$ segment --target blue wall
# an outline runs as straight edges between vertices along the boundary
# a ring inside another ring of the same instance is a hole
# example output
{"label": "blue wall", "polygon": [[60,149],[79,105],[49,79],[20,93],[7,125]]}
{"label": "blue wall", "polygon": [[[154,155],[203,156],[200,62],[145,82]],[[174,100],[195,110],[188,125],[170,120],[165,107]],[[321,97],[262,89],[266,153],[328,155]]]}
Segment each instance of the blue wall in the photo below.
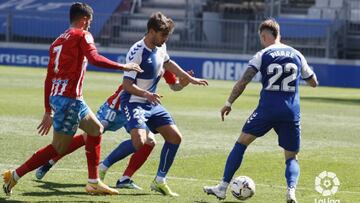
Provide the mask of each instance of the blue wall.
{"label": "blue wall", "polygon": [[[194,70],[196,76],[209,79],[226,80],[237,80],[247,68],[247,60],[239,59],[225,59],[213,57],[188,57],[177,55],[173,55],[172,58],[175,61],[186,70]],[[309,62],[310,66],[312,66],[322,86],[349,87],[353,87],[360,88],[360,65],[346,65],[339,63],[335,65],[331,64],[313,63]],[[0,65],[5,65],[33,67],[46,67],[48,62],[48,51],[41,49],[6,48],[0,47]],[[113,54],[115,53],[101,53],[105,56],[113,60],[123,63],[125,58],[125,53]],[[105,70],[107,69],[102,69],[89,65],[88,69],[91,70]],[[261,76],[258,74],[254,80],[259,81]]]}
{"label": "blue wall", "polygon": [[[0,34],[4,34],[6,30],[7,18],[11,12],[12,20],[11,33],[14,35],[34,37],[50,37],[55,38],[69,27],[69,9],[75,0],[42,0],[24,1],[0,0]],[[94,0],[82,0],[81,2],[89,4],[94,9],[94,17],[90,30],[94,36],[98,36],[102,28],[115,9],[121,4],[122,0],[106,0],[106,2]]]}

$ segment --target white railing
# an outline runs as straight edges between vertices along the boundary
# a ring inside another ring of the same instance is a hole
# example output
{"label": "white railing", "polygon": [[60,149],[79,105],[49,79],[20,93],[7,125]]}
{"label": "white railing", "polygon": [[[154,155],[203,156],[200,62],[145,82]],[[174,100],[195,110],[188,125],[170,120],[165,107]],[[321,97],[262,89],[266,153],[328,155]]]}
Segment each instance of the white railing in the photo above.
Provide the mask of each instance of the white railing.
{"label": "white railing", "polygon": [[[236,20],[216,19],[194,18],[190,18],[174,19],[176,27],[174,32],[169,41],[168,46],[171,49],[184,50],[196,50],[207,52],[235,53],[242,54],[254,54],[257,50],[261,48],[258,37],[257,31],[260,21],[252,20]],[[111,18],[107,19],[105,24],[100,24],[95,20],[103,16],[97,13],[90,30],[93,34],[97,43],[103,46],[128,48],[132,44],[143,37],[146,31],[146,24],[148,17],[144,16],[125,14],[113,15]],[[293,30],[289,36],[283,35],[283,41],[303,52],[306,56],[333,58],[338,54],[336,39],[341,39],[341,33],[336,26],[330,25],[321,29],[323,34],[314,36],[306,34],[324,25],[309,22],[305,23],[300,21],[281,25],[284,30],[286,26],[291,32],[291,27],[303,29],[302,31]],[[34,21],[29,20],[27,24],[21,25],[32,29],[19,31],[19,27],[12,19],[18,20],[31,18],[32,14],[18,16],[10,14],[2,14],[0,16],[0,20],[6,18],[6,22],[0,30],[0,41],[13,42],[19,42],[43,44],[49,44],[62,32],[68,27],[67,19],[62,18],[56,19],[45,19],[35,22],[39,23],[51,21],[60,27],[58,31],[49,33],[49,27],[40,25],[34,26]]]}

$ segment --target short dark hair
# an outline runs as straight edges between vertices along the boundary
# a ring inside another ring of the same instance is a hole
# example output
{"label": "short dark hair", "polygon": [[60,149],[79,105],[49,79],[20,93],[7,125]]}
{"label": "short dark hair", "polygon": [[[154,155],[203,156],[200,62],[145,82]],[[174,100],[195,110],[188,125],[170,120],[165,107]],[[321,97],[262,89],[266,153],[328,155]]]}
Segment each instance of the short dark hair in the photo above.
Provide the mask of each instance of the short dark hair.
{"label": "short dark hair", "polygon": [[175,25],[172,19],[167,17],[163,14],[160,12],[155,12],[157,13],[153,13],[149,19],[147,25],[147,27],[148,33],[150,29],[152,29],[157,32],[159,31],[164,32],[168,34],[173,32]]}
{"label": "short dark hair", "polygon": [[91,17],[93,14],[93,10],[89,5],[85,3],[76,2],[72,4],[70,10],[70,23],[72,23],[80,18],[85,16],[87,17]]}
{"label": "short dark hair", "polygon": [[278,23],[275,19],[271,18],[269,19],[268,19],[262,22],[259,27],[259,33],[260,33],[265,30],[272,34],[276,39],[279,35],[280,31],[280,27]]}

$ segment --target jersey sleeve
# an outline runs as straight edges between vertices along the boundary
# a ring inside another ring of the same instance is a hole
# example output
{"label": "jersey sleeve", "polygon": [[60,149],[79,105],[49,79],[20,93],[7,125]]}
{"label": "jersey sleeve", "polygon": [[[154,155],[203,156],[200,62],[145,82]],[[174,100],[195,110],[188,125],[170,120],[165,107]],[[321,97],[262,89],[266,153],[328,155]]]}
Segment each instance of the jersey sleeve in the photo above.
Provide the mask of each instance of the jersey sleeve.
{"label": "jersey sleeve", "polygon": [[[139,65],[141,64],[142,58],[142,50],[137,47],[132,47],[127,54],[126,59],[126,63],[131,63],[129,62],[135,63]],[[127,71],[129,72],[124,72],[124,78],[126,78],[131,80],[135,80],[137,75],[137,72],[135,71]]]}
{"label": "jersey sleeve", "polygon": [[248,64],[250,68],[251,67],[257,70],[258,71],[260,71],[260,69],[262,62],[262,57],[263,53],[264,52],[260,51],[256,53],[249,62]]}
{"label": "jersey sleeve", "polygon": [[51,111],[50,101],[50,97],[52,85],[52,71],[50,69],[50,63],[48,66],[46,78],[44,84],[44,100],[45,112],[50,113]]}
{"label": "jersey sleeve", "polygon": [[299,52],[299,56],[301,60],[302,67],[301,71],[301,75],[302,79],[306,80],[311,78],[314,74],[313,70],[310,68],[307,62],[307,61],[304,56],[300,53]]}
{"label": "jersey sleeve", "polygon": [[80,45],[82,51],[88,60],[90,64],[100,67],[106,68],[115,69],[121,70],[122,68],[119,63],[112,61],[103,56],[99,54],[98,53],[96,46],[95,46],[93,37],[90,32],[85,32],[84,36],[81,38]]}
{"label": "jersey sleeve", "polygon": [[165,63],[169,62],[170,58],[170,57],[167,51],[167,47],[166,44],[163,44],[162,49],[163,47],[164,55],[164,63]]}
{"label": "jersey sleeve", "polygon": [[167,84],[172,85],[172,84],[176,84],[176,80],[177,81],[176,75],[171,72],[167,71],[165,71],[163,76]]}

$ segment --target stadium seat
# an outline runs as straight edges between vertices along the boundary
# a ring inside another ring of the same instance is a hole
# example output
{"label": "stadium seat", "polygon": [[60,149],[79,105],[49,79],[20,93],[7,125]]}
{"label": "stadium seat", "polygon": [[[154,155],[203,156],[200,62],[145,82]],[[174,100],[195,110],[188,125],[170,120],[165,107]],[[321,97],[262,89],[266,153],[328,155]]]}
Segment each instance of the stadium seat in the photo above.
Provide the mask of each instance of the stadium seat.
{"label": "stadium seat", "polygon": [[344,6],[344,0],[330,0],[330,7],[333,8],[337,8],[338,9]]}
{"label": "stadium seat", "polygon": [[311,7],[310,9],[309,7],[308,14],[308,18],[313,19],[321,19],[322,17],[322,9],[315,7]]}
{"label": "stadium seat", "polygon": [[329,0],[316,0],[316,5],[315,3],[316,7],[322,8],[325,8],[329,6]]}

